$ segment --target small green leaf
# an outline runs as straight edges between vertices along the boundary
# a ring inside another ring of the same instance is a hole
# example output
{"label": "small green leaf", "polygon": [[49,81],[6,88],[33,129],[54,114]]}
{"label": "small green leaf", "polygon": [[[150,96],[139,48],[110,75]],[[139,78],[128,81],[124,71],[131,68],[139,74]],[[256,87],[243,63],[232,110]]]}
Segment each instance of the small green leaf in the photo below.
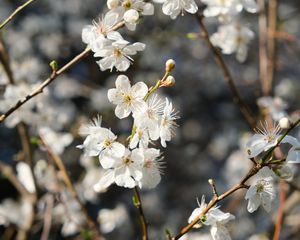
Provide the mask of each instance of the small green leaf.
{"label": "small green leaf", "polygon": [[52,60],[49,65],[50,65],[50,66],[52,70],[52,71],[56,72],[58,68],[58,65],[56,61],[54,60]]}

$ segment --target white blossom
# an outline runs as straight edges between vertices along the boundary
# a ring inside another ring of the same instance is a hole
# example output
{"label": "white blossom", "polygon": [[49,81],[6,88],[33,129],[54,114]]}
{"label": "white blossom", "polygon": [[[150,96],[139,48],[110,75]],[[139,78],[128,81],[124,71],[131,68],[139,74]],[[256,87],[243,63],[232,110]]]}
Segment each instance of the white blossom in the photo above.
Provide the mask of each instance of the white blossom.
{"label": "white blossom", "polygon": [[139,182],[140,189],[141,188],[153,188],[157,186],[161,180],[162,164],[160,156],[160,152],[158,149],[150,148],[143,149],[145,148],[143,148],[138,149],[143,152],[142,153],[144,157],[144,161],[142,167],[142,178]]}
{"label": "white blossom", "polygon": [[95,52],[98,48],[102,46],[108,33],[113,31],[113,27],[117,24],[118,20],[118,14],[109,12],[103,17],[101,19],[99,18],[98,22],[94,21],[93,20],[93,25],[87,25],[83,28],[82,33],[82,41],[90,46],[93,51]]}
{"label": "white blossom", "polygon": [[172,137],[175,133],[174,134],[175,129],[177,126],[175,120],[179,118],[178,113],[177,111],[176,113],[171,102],[166,98],[165,105],[163,112],[163,115],[161,119],[160,128],[160,133],[161,145],[164,147],[166,147],[166,141],[170,141]]}
{"label": "white blossom", "polygon": [[94,53],[94,57],[102,57],[102,59],[97,62],[103,72],[108,69],[112,70],[114,66],[118,71],[126,71],[129,67],[133,60],[130,56],[135,54],[139,51],[143,51],[145,48],[145,44],[138,42],[131,44],[128,41],[124,40],[122,36],[117,32],[109,32],[106,39],[103,40],[99,46],[97,46],[93,49]]}
{"label": "white blossom", "polygon": [[153,4],[149,2],[145,2],[144,0],[119,0],[118,3],[111,1],[110,6],[111,12],[115,13],[119,15],[119,19],[122,20],[122,18],[125,22],[126,27],[130,30],[133,31],[136,29],[136,25],[139,19],[140,15],[153,15],[154,13],[154,8]]}
{"label": "white blossom", "polygon": [[273,183],[274,172],[265,166],[257,173],[255,182],[251,184],[250,188],[247,191],[245,198],[248,202],[247,210],[251,213],[257,210],[260,205],[262,204],[262,205],[267,212],[271,212],[271,205],[275,197],[275,191]]}
{"label": "white blossom", "polygon": [[[203,224],[211,227],[210,231],[212,236],[213,240],[230,240],[231,238],[227,229],[225,225],[228,221],[235,219],[235,218],[232,214],[223,212],[216,206],[210,209],[209,209],[207,213],[200,219],[198,223],[194,225],[195,228],[199,228]],[[205,202],[205,198],[206,197],[202,196],[201,203],[198,202],[199,208],[196,208],[192,213],[188,220],[189,223],[193,222],[205,209],[208,206]]]}
{"label": "white blossom", "polygon": [[116,116],[121,119],[127,117],[131,112],[136,113],[141,112],[146,109],[147,105],[144,100],[144,98],[148,91],[148,88],[146,84],[142,82],[137,83],[131,87],[128,77],[124,75],[120,75],[116,80],[116,88],[110,89],[108,91],[108,97],[109,101],[116,105],[115,112]]}
{"label": "white blossom", "polygon": [[236,23],[231,23],[229,24],[223,25],[218,28],[218,32],[214,33],[210,38],[211,41],[213,45],[221,48],[222,49],[222,53],[227,54],[231,54],[236,53],[236,57],[239,62],[243,62],[246,60],[248,52],[248,45],[250,42],[254,37],[254,33],[249,28]]}
{"label": "white blossom", "polygon": [[[276,146],[278,142],[278,140],[281,136],[280,132],[281,130],[279,125],[268,124],[266,121],[264,125],[262,123],[262,128],[257,128],[257,133],[252,136],[246,145],[246,150],[249,158],[257,157],[260,153],[265,152],[271,148]],[[294,146],[298,144],[298,143],[297,139],[291,136],[287,135],[283,139],[280,143],[288,143]]]}
{"label": "white blossom", "polygon": [[97,156],[105,154],[114,155],[118,157],[123,156],[125,149],[124,145],[116,141],[117,137],[110,129],[105,128],[101,127],[101,118],[99,117],[93,120],[89,125],[84,125],[79,129],[79,133],[84,136],[87,136],[82,145],[77,146],[78,148],[83,149],[88,156]]}
{"label": "white blossom", "polygon": [[172,19],[176,19],[177,17],[181,12],[182,15],[184,10],[192,14],[194,14],[198,11],[198,7],[194,0],[165,0],[163,3],[162,9],[164,14],[167,15],[169,15]]}
{"label": "white blossom", "polygon": [[125,153],[122,157],[118,157],[106,155],[101,156],[100,162],[103,168],[107,170],[104,175],[100,180],[93,188],[97,191],[103,191],[101,190],[108,187],[112,184],[115,183],[119,186],[128,188],[132,188],[136,186],[138,181],[140,181],[142,177],[142,173],[141,168],[144,160],[144,156],[137,148],[132,151],[126,148]]}

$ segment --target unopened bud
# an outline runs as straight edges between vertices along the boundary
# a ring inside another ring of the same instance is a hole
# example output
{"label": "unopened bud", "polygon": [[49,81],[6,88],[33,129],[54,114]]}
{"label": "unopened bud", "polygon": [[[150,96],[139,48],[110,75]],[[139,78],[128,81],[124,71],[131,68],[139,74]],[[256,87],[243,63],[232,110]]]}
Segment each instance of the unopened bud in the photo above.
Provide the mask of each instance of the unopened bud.
{"label": "unopened bud", "polygon": [[49,65],[50,65],[51,68],[53,72],[56,72],[58,68],[58,65],[56,61],[54,60],[52,60]]}
{"label": "unopened bud", "polygon": [[175,84],[175,78],[174,77],[170,75],[171,76],[168,76],[164,82],[163,86],[164,85],[165,86],[169,86],[167,87],[172,86]]}
{"label": "unopened bud", "polygon": [[132,24],[136,23],[139,18],[139,14],[135,9],[131,9],[127,11],[126,11],[124,15],[124,20],[129,23],[133,23]]}
{"label": "unopened bud", "polygon": [[208,179],[208,183],[211,185],[214,185],[215,184],[213,179]]}
{"label": "unopened bud", "polygon": [[288,129],[289,128],[291,124],[289,119],[286,117],[284,117],[279,120],[279,124],[282,129]]}
{"label": "unopened bud", "polygon": [[107,6],[109,9],[113,9],[118,7],[119,5],[119,0],[107,0]]}
{"label": "unopened bud", "polygon": [[172,59],[170,59],[166,61],[166,72],[170,72],[174,69],[176,64],[174,60]]}

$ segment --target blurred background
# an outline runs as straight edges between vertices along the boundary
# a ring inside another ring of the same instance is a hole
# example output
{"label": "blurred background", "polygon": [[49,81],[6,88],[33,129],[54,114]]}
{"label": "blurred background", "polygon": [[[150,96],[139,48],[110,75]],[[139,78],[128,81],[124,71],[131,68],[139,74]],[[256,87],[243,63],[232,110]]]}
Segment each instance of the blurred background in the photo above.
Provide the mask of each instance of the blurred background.
{"label": "blurred background", "polygon": [[[222,192],[237,182],[244,175],[251,164],[243,152],[244,143],[252,133],[233,101],[229,90],[206,42],[203,38],[190,39],[185,36],[189,33],[197,33],[201,30],[194,16],[186,14],[173,20],[161,13],[161,4],[155,4],[155,15],[144,17],[134,33],[122,28],[122,37],[131,42],[139,41],[147,45],[145,51],[134,56],[134,63],[125,74],[134,82],[144,81],[149,87],[164,75],[165,60],[172,58],[177,62],[173,75],[177,81],[173,87],[160,89],[159,93],[171,99],[175,107],[180,113],[176,135],[166,149],[162,149],[165,165],[161,183],[153,190],[142,191],[141,195],[146,217],[148,221],[150,239],[164,239],[165,229],[169,229],[174,235],[187,224],[187,220],[197,203],[196,199],[205,194],[207,201],[213,196],[208,181],[209,177],[215,179],[218,191]],[[102,175],[98,159],[86,159],[80,150],[75,147],[84,141],[78,134],[78,127],[98,114],[102,115],[103,126],[110,128],[123,140],[130,134],[132,119],[118,120],[114,114],[114,106],[107,101],[107,89],[114,87],[118,72],[101,72],[93,56],[89,55],[52,83],[37,99],[41,103],[35,111],[44,113],[42,119],[32,123],[29,129],[33,150],[33,158],[37,182],[40,187],[39,194],[41,200],[35,207],[36,219],[32,222],[28,239],[40,239],[44,232],[46,210],[52,211],[51,224],[47,239],[82,239],[87,238],[81,228],[71,225],[72,218],[82,218],[78,212],[70,210],[72,217],[68,218],[68,209],[63,202],[71,204],[72,198],[67,192],[59,190],[51,175],[54,168],[50,162],[44,148],[35,143],[39,126],[48,124],[62,134],[71,133],[71,137],[67,135],[58,136],[56,142],[65,137],[66,147],[60,151],[60,155],[88,210],[94,219],[100,219],[105,239],[141,239],[141,232],[136,208],[132,204],[132,190],[113,186],[106,192],[99,194],[93,193],[92,183]],[[60,67],[69,61],[86,47],[81,38],[82,28],[107,11],[105,1],[97,0],[38,0],[23,11],[0,32],[3,41],[9,53],[11,66],[16,84],[27,83],[32,84],[41,82],[51,74],[50,62],[55,59]],[[274,95],[288,103],[286,110],[289,114],[299,107],[300,75],[300,1],[279,1],[279,27],[277,67]],[[224,57],[242,97],[256,115],[261,116],[256,102],[261,95],[259,79],[258,28],[258,15],[242,12],[240,22],[250,27],[256,34],[254,40],[250,43],[247,61],[241,64],[231,55]],[[252,239],[272,239],[274,228],[274,221],[278,203],[276,202],[272,212],[268,214],[262,209],[252,214],[247,213],[247,202],[243,200],[244,190],[221,202],[222,211],[229,211],[236,216],[236,220],[230,222],[229,227],[232,238],[237,240]],[[3,173],[0,179],[0,239],[15,239],[18,235],[18,229],[23,228],[28,215],[24,210],[20,194]],[[18,174],[17,164],[21,157],[22,143],[19,138],[17,128],[0,124],[0,161],[7,166],[11,166],[14,172]],[[300,208],[299,199],[285,216],[281,233],[281,239],[299,239],[300,229]],[[1,23],[19,5],[21,1],[0,0],[0,19]],[[188,239],[211,239],[207,235],[209,227],[194,231]],[[8,83],[4,70],[0,67],[0,92],[2,97]],[[204,20],[211,34],[217,31],[218,23],[215,19],[209,18]],[[299,186],[299,167],[294,165],[295,175],[293,182]],[[300,130],[294,130],[293,135],[300,138]],[[291,195],[289,190],[287,198]]]}

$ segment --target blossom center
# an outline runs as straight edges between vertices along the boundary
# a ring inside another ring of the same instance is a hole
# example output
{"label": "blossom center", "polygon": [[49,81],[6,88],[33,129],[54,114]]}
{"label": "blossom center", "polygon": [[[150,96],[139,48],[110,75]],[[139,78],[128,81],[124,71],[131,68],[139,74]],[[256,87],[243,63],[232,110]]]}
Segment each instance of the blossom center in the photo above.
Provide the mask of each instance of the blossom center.
{"label": "blossom center", "polygon": [[131,0],[125,0],[122,5],[125,9],[130,9],[132,5],[132,4]]}
{"label": "blossom center", "polygon": [[104,146],[107,148],[111,146],[113,142],[112,140],[108,139],[107,138],[104,142]]}
{"label": "blossom center", "polygon": [[119,48],[115,48],[114,51],[114,55],[117,57],[121,57],[122,55],[122,53],[120,49]]}
{"label": "blossom center", "polygon": [[133,99],[132,96],[128,95],[125,95],[124,98],[124,102],[128,104],[130,104]]}
{"label": "blossom center", "polygon": [[129,165],[134,162],[128,157],[124,157],[123,159],[123,163],[126,165]]}

